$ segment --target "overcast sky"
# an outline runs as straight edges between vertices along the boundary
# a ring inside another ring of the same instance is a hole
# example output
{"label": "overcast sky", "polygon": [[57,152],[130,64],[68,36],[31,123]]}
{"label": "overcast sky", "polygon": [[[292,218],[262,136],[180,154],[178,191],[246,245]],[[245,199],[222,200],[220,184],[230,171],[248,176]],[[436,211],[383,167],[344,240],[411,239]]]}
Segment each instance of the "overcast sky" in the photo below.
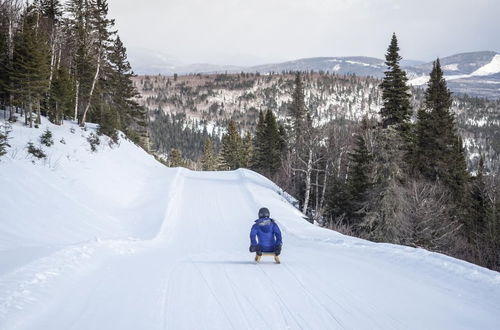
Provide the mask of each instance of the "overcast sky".
{"label": "overcast sky", "polygon": [[149,51],[165,55],[184,63],[203,63],[249,65],[308,57],[361,55],[383,58],[393,30],[397,34],[403,58],[429,61],[438,56],[442,57],[461,52],[484,50],[500,51],[500,0],[299,0],[109,0],[110,16],[116,19],[117,28],[130,53]]}

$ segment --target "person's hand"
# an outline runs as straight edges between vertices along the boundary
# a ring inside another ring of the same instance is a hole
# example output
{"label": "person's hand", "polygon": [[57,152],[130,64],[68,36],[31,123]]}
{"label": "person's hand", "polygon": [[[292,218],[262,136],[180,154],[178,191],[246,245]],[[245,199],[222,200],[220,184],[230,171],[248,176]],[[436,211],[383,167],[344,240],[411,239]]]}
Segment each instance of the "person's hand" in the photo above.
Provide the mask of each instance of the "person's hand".
{"label": "person's hand", "polygon": [[257,246],[253,245],[250,245],[249,250],[251,252],[256,252],[257,250]]}

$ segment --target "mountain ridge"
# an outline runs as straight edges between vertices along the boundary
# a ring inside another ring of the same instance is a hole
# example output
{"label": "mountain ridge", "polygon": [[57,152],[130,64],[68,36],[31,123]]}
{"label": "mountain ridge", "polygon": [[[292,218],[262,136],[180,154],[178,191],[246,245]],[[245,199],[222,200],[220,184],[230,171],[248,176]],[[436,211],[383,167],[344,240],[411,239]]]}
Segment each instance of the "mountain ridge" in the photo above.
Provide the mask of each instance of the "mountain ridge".
{"label": "mountain ridge", "polygon": [[[227,73],[251,73],[258,72],[262,74],[295,71],[304,71],[327,72],[348,75],[367,76],[382,78],[386,67],[383,59],[373,57],[357,56],[327,57],[323,56],[297,59],[288,61],[250,66],[217,65],[209,64],[171,65],[159,70],[154,74],[175,75]],[[449,82],[449,89],[455,93],[494,99],[500,98],[500,54],[494,51],[474,51],[455,54],[440,58],[445,77]],[[407,73],[410,85],[421,86],[425,84],[433,62],[424,62],[413,60],[401,60],[402,67]],[[486,69],[480,74],[473,74],[482,68]]]}

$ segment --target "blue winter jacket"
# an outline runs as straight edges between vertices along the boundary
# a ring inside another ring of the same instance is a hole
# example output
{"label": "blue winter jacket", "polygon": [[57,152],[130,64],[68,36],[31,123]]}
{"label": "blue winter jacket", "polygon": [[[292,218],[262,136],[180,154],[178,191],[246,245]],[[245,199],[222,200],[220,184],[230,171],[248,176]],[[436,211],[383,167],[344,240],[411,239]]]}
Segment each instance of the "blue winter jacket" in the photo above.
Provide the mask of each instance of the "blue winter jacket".
{"label": "blue winter jacket", "polygon": [[262,252],[275,252],[275,246],[282,244],[282,239],[281,232],[278,226],[275,221],[270,218],[261,218],[256,220],[254,225],[252,226],[250,234],[251,245],[255,246],[260,245]]}

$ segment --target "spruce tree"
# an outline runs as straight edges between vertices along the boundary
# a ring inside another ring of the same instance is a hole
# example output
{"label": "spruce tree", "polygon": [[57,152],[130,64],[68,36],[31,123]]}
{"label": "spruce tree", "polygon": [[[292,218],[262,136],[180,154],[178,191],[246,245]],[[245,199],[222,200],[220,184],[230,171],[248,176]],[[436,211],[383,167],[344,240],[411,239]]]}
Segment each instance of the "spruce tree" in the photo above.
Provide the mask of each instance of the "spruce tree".
{"label": "spruce tree", "polygon": [[37,123],[39,124],[41,120],[40,115],[40,104],[48,89],[49,85],[49,67],[48,48],[47,41],[41,33],[39,33],[37,21],[39,13],[36,7],[32,6],[27,7],[23,16],[21,29],[16,36],[14,48],[14,56],[11,74],[12,83],[10,92],[14,94],[17,105],[27,107],[28,111],[28,116],[26,116],[26,124],[32,125],[32,113],[35,106],[37,110]]}
{"label": "spruce tree", "polygon": [[222,169],[231,170],[239,169],[242,165],[242,140],[235,123],[233,120],[230,120],[228,125],[227,132],[222,138],[221,156],[222,164],[221,163]]}
{"label": "spruce tree", "polygon": [[478,233],[484,230],[488,221],[488,214],[492,206],[489,203],[489,199],[488,192],[486,188],[485,178],[484,159],[482,155],[481,155],[478,166],[478,170],[476,176],[472,178],[471,192],[470,197],[470,213],[469,215],[471,224],[469,225],[474,233]]}
{"label": "spruce tree", "polygon": [[7,148],[11,146],[8,143],[8,136],[10,131],[6,125],[0,125],[0,157],[1,157],[7,153]]}
{"label": "spruce tree", "polygon": [[356,137],[354,148],[349,154],[350,163],[347,182],[347,191],[349,198],[348,208],[347,213],[350,224],[358,224],[364,216],[363,207],[367,199],[366,195],[368,190],[371,186],[370,177],[370,169],[372,158],[367,148],[365,140],[362,134],[358,134]]}
{"label": "spruce tree", "polygon": [[457,132],[454,120],[454,116],[450,110],[452,103],[451,92],[449,91],[438,59],[434,62],[432,70],[425,94],[424,108],[419,111],[416,129],[416,165],[420,173],[426,178],[432,181],[441,180],[455,193],[455,198],[464,194],[463,190],[468,179],[468,174],[466,169],[465,156],[461,139]]}
{"label": "spruce tree", "polygon": [[241,166],[245,168],[250,168],[252,164],[253,155],[254,151],[253,146],[253,142],[252,135],[248,132],[247,132],[244,137],[242,141],[242,162]]}
{"label": "spruce tree", "polygon": [[267,110],[265,117],[265,132],[264,136],[265,142],[265,157],[264,168],[264,174],[271,178],[275,175],[281,164],[282,147],[282,143],[280,134],[276,120],[276,118],[271,110]]}
{"label": "spruce tree", "polygon": [[64,118],[69,118],[72,114],[74,90],[73,89],[73,83],[66,67],[62,66],[55,74],[52,82],[49,95],[50,95],[48,106],[48,116],[50,121],[56,124],[60,124]]}
{"label": "spruce tree", "polygon": [[172,148],[169,153],[168,158],[169,167],[186,167],[186,163],[183,158],[182,156],[182,152],[179,150],[175,148]]}
{"label": "spruce tree", "polygon": [[295,73],[295,87],[292,96],[292,103],[289,109],[289,111],[291,122],[291,126],[290,128],[292,132],[291,136],[292,138],[292,149],[299,149],[303,139],[304,127],[307,114],[305,102],[304,89],[302,78],[300,72]]}
{"label": "spruce tree", "polygon": [[213,145],[212,141],[208,138],[206,138],[204,143],[203,154],[201,161],[202,166],[202,170],[207,171],[213,171],[217,169],[217,160],[216,156],[214,152]]}
{"label": "spruce tree", "polygon": [[383,105],[380,111],[383,127],[385,128],[394,124],[397,129],[403,132],[407,132],[409,128],[409,123],[412,113],[410,102],[410,97],[409,88],[407,85],[407,79],[405,71],[401,69],[399,62],[402,58],[399,54],[399,48],[397,39],[394,33],[386,54],[386,64],[388,68],[381,84]]}
{"label": "spruce tree", "polygon": [[254,148],[252,163],[252,168],[261,174],[265,166],[266,160],[266,138],[265,140],[266,129],[265,116],[263,110],[259,111],[259,115],[256,127],[255,136],[253,140],[254,144]]}
{"label": "spruce tree", "polygon": [[9,41],[9,37],[8,32],[10,23],[8,17],[7,6],[0,6],[0,106],[8,105],[9,101],[9,96],[10,94],[8,88],[10,79],[9,75],[10,67],[9,49],[8,45]]}
{"label": "spruce tree", "polygon": [[108,76],[109,86],[113,99],[112,101],[115,108],[119,110],[122,120],[122,124],[126,134],[132,137],[137,136],[136,142],[144,146],[148,144],[149,139],[147,131],[147,111],[134,100],[138,96],[138,92],[131,79],[134,75],[130,64],[127,58],[127,54],[126,49],[118,35],[111,47],[109,55],[109,60],[111,71]]}

